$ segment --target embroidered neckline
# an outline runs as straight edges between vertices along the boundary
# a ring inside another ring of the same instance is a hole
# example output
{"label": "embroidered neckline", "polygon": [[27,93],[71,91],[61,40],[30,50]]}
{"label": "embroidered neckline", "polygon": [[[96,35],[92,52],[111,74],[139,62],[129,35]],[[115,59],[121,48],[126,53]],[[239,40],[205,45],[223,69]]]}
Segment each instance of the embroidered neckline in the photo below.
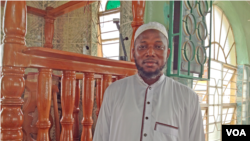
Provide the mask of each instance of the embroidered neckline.
{"label": "embroidered neckline", "polygon": [[[158,80],[154,83],[150,85],[151,87],[161,83],[165,78],[166,77],[163,73]],[[144,85],[148,87],[149,85],[146,83],[144,81],[138,73],[136,75],[138,81],[139,79],[139,83],[140,82]]]}

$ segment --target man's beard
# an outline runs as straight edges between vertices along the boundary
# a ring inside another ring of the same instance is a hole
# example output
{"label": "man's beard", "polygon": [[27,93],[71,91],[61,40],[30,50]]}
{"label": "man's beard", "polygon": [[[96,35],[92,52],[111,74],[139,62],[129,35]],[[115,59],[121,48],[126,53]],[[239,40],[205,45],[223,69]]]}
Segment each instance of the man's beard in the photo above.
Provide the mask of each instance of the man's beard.
{"label": "man's beard", "polygon": [[147,72],[142,68],[144,67],[139,66],[139,65],[135,57],[134,57],[136,68],[137,66],[138,72],[142,77],[143,77],[147,79],[153,79],[162,74],[161,73],[161,72],[165,66],[167,62],[166,60],[166,63],[164,65],[160,66],[160,68],[155,70],[154,72]]}

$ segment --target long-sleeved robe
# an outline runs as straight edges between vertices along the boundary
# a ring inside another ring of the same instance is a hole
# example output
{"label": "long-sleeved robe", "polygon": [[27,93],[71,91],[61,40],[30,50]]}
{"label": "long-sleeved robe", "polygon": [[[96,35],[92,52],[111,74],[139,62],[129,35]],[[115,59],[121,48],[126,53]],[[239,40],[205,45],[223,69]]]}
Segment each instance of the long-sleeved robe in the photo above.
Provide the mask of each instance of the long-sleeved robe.
{"label": "long-sleeved robe", "polygon": [[198,95],[191,89],[184,85],[183,85],[164,75],[161,76],[158,81],[150,86],[144,82],[138,74],[119,80],[113,83],[106,89],[103,102],[101,107],[96,126],[93,141],[205,141],[202,116],[199,104]]}

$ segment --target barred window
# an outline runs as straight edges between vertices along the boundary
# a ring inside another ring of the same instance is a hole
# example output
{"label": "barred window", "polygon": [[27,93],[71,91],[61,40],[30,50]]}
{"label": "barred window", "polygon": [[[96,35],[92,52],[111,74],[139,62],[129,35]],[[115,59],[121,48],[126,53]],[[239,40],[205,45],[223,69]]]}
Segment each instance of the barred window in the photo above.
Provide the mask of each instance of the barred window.
{"label": "barred window", "polygon": [[[225,14],[220,8],[213,4],[213,10],[208,13],[206,18],[207,26],[210,22],[210,14],[212,14],[211,45],[211,58],[210,77],[210,81],[203,81],[193,80],[193,89],[199,96],[203,119],[204,129],[206,137],[206,140],[221,140],[221,124],[236,124],[236,79],[237,75],[236,60],[236,47],[232,28]],[[207,37],[206,42],[207,46],[209,42]],[[204,73],[205,75],[207,71],[206,68]],[[210,27],[207,28],[210,30]]]}

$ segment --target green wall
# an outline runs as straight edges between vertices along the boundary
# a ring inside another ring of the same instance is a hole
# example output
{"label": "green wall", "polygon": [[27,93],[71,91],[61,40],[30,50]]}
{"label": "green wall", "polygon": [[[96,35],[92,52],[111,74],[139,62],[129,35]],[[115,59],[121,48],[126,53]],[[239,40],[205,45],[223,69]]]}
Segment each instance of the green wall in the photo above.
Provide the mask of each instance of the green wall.
{"label": "green wall", "polygon": [[169,13],[169,1],[146,1],[144,17],[144,23],[149,23],[147,22],[155,21],[160,23],[164,25],[168,31],[169,25],[168,15]]}

